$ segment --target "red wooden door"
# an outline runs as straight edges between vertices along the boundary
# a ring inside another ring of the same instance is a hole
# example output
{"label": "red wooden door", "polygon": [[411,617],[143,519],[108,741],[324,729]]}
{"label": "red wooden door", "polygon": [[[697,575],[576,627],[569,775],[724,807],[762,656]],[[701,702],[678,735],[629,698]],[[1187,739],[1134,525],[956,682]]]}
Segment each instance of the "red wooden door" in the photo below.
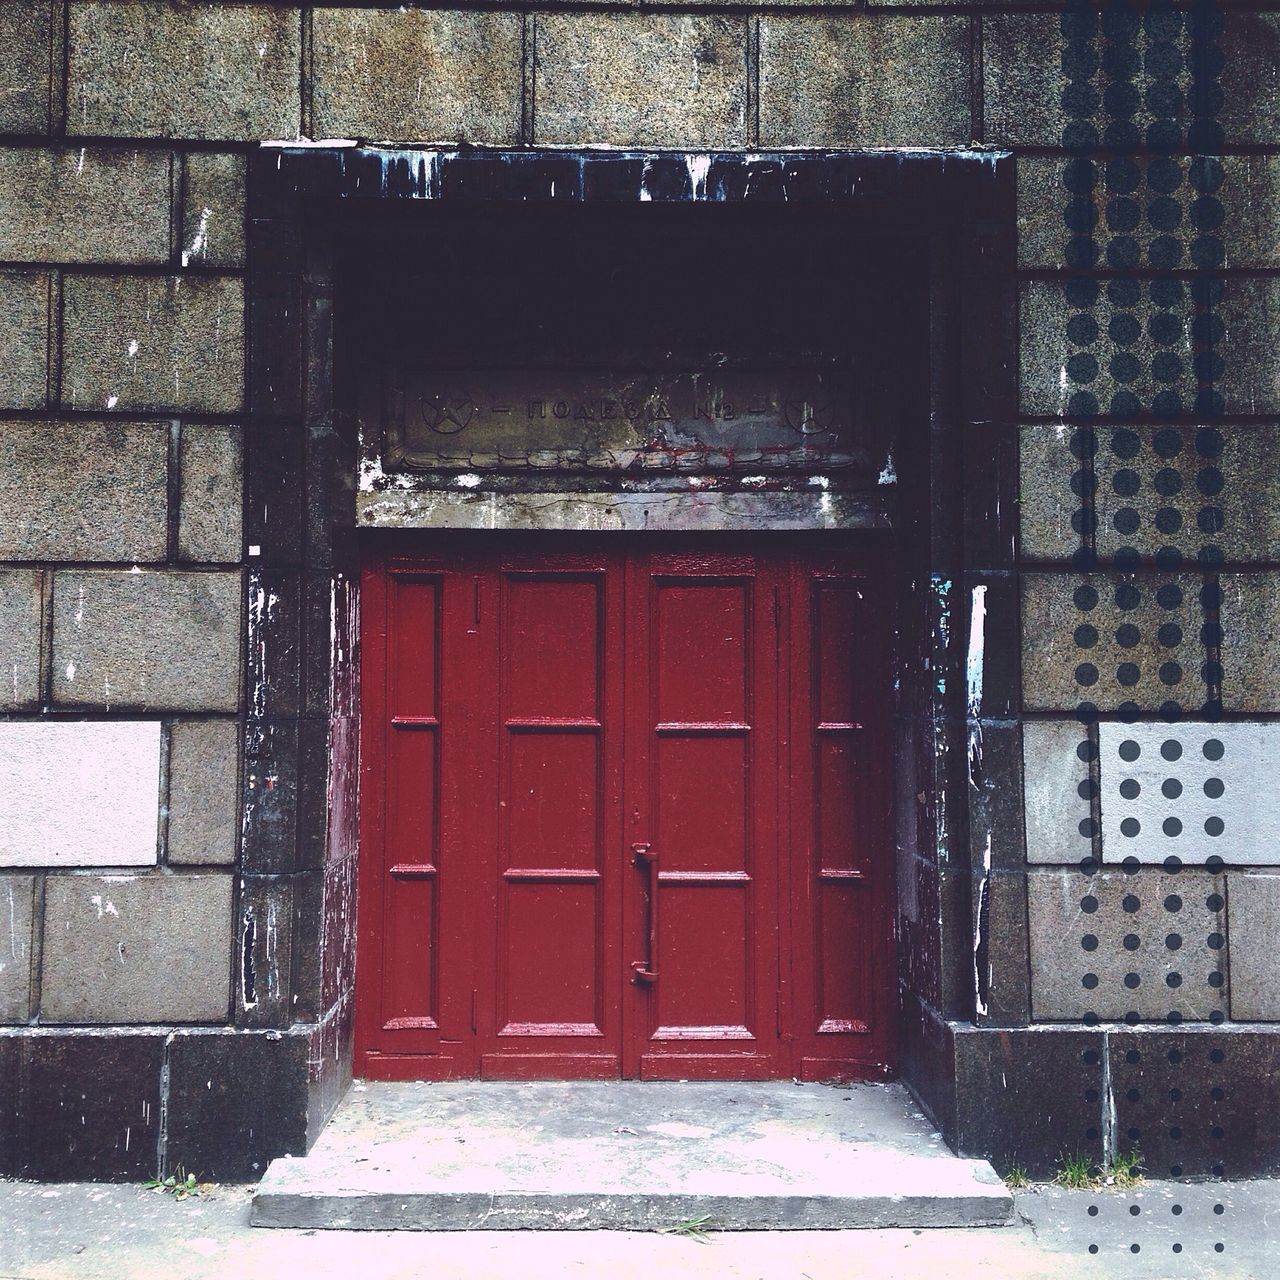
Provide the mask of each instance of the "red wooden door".
{"label": "red wooden door", "polygon": [[835,1078],[884,1073],[892,1054],[892,850],[888,839],[886,607],[867,573],[842,556],[766,546],[729,553],[704,544],[609,538],[577,544],[452,541],[437,554],[379,560],[366,569],[363,601],[362,838],[357,995],[358,1071],[374,1077],[516,1076],[521,1077]]}

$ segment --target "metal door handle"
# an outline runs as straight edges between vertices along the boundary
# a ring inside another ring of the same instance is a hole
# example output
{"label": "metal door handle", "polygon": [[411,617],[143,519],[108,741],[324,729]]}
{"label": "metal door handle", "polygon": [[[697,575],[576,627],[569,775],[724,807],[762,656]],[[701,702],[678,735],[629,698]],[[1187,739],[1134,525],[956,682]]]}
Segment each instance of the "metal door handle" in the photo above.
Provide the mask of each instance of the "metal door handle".
{"label": "metal door handle", "polygon": [[659,885],[658,856],[647,843],[632,844],[633,866],[647,872],[648,882],[647,909],[647,953],[645,961],[632,961],[633,980],[636,984],[651,985],[659,979],[656,964],[658,940],[658,891]]}

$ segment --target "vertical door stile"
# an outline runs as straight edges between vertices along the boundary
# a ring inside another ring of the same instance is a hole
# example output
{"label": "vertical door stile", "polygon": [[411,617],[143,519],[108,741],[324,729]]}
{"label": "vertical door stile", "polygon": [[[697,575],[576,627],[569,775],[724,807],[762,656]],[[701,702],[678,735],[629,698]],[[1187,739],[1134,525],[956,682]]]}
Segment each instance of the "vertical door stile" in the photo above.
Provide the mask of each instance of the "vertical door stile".
{"label": "vertical door stile", "polygon": [[654,844],[649,793],[650,753],[648,749],[650,714],[650,588],[647,557],[643,551],[626,557],[620,573],[624,602],[624,667],[626,674],[622,722],[623,750],[623,841],[610,853],[622,872],[622,1010],[624,1017],[624,1077],[637,1077],[652,1023],[652,991],[633,977],[633,963],[645,957],[646,883],[642,883],[630,853],[634,844]]}
{"label": "vertical door stile", "polygon": [[368,1074],[370,1053],[380,1042],[381,1012],[379,1007],[383,967],[385,808],[386,752],[384,719],[386,702],[385,675],[387,644],[386,609],[386,579],[381,562],[366,564],[360,582],[361,673],[360,774],[358,893],[363,915],[357,937],[357,994],[355,1024],[355,1074]]}
{"label": "vertical door stile", "polygon": [[469,860],[470,907],[466,923],[474,985],[478,991],[475,1018],[479,1075],[485,1075],[484,1048],[494,1033],[502,992],[496,945],[501,926],[498,889],[500,830],[499,789],[501,785],[500,706],[503,679],[499,659],[503,623],[500,578],[490,557],[469,556],[457,590],[460,607],[467,612],[463,630],[468,647],[465,674],[458,682],[465,691],[465,704],[458,709],[464,717],[469,751],[456,761],[456,786],[464,795],[467,834],[463,844]]}

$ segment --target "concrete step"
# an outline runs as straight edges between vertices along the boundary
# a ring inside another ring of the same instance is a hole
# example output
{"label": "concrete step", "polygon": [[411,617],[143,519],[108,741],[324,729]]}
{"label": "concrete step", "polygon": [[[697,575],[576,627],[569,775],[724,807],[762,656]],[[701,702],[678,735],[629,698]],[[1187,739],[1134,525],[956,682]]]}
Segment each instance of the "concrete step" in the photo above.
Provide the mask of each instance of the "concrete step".
{"label": "concrete step", "polygon": [[840,1087],[788,1083],[599,1082],[356,1084],[309,1155],[273,1160],[253,1199],[254,1226],[384,1230],[670,1230],[689,1223],[713,1230],[993,1226],[1010,1221],[1012,1197],[987,1162],[954,1157],[901,1086],[868,1084]]}

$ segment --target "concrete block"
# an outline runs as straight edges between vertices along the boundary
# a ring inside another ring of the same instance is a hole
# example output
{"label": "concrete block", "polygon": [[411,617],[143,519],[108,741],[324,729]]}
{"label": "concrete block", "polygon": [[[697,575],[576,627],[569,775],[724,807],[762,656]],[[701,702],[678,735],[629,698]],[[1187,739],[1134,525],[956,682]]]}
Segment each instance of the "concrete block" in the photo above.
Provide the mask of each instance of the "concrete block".
{"label": "concrete block", "polygon": [[1194,405],[1197,391],[1194,332],[1195,309],[1185,283],[1167,278],[1142,281],[1125,278],[1102,282],[1084,278],[1067,282],[1039,280],[1024,281],[1020,290],[1020,402],[1025,413],[1054,416],[1091,416],[1101,412],[1123,417],[1161,407],[1162,416],[1182,412]]}
{"label": "concrete block", "polygon": [[158,721],[128,722],[7,721],[0,724],[0,865],[55,867],[154,865],[157,855],[157,818],[160,799],[160,725]]}
{"label": "concrete block", "polygon": [[262,1176],[271,1158],[284,1153],[303,1155],[308,1139],[308,1099],[309,1072],[321,1070],[305,1034],[241,1035],[196,1032],[175,1034],[169,1048],[170,1080],[167,1155],[170,1167],[216,1171],[220,1180],[253,1182]]}
{"label": "concrete block", "polygon": [[988,142],[1003,146],[1037,144],[1056,146],[1062,145],[1062,132],[1067,119],[1061,104],[1061,77],[1057,70],[1061,63],[1063,41],[1060,16],[1057,12],[985,14],[982,19],[985,136]]}
{"label": "concrete block", "polygon": [[165,1023],[224,1022],[228,1016],[232,919],[232,877],[228,874],[187,874],[183,875],[50,877],[46,885],[41,1002],[41,1018],[50,1023]]}
{"label": "concrete block", "polygon": [[1071,721],[1028,721],[1023,724],[1024,798],[1026,833],[1026,855],[1028,863],[1078,865],[1092,856],[1094,819],[1091,810],[1091,787],[1089,761],[1094,749],[1083,726]]}
{"label": "concrete block", "polygon": [[190,265],[233,268],[243,265],[245,252],[246,157],[238,153],[192,152],[185,157],[185,181],[182,194],[182,219],[181,260],[184,267]]}
{"label": "concrete block", "polygon": [[[1107,1036],[1114,1131],[1120,1143],[1140,1147],[1149,1177],[1209,1178],[1199,1189],[1185,1183],[1178,1187],[1179,1202],[1185,1189],[1209,1192],[1199,1215],[1167,1218],[1178,1226],[1214,1222],[1213,1240],[1233,1239],[1220,1229],[1225,1218],[1210,1215],[1210,1202],[1223,1203],[1221,1179],[1273,1178],[1280,1164],[1280,1110],[1271,1104],[1280,1074],[1280,1039],[1274,1028],[1212,1027],[1116,1030]],[[1130,1197],[1121,1195],[1115,1204],[1116,1218],[1124,1221],[1137,1239],[1133,1217],[1121,1208]],[[1269,1253],[1270,1231],[1260,1225],[1250,1235]],[[1262,1275],[1272,1268],[1258,1256],[1242,1269]],[[1107,1231],[1105,1216],[1089,1220],[1092,1239],[1100,1222]],[[1128,1231],[1098,1238],[1131,1238]]]}
{"label": "concrete block", "polygon": [[1023,561],[1069,561],[1083,545],[1082,499],[1088,486],[1082,456],[1092,447],[1088,434],[1064,425],[1023,426],[1019,433],[1019,491],[1020,553]]}
{"label": "concrete block", "polygon": [[167,548],[167,518],[168,429],[163,423],[0,421],[0,506],[6,514],[0,525],[0,558],[12,560],[77,561],[163,561]]}
{"label": "concrete block", "polygon": [[838,15],[767,15],[760,20],[760,133],[762,147],[805,147],[954,146],[971,140],[968,18],[960,15]]}
{"label": "concrete block", "polygon": [[1219,159],[1222,177],[1217,196],[1222,206],[1223,220],[1218,237],[1224,253],[1223,263],[1228,268],[1280,267],[1280,236],[1276,233],[1280,222],[1280,156],[1225,156]]}
{"label": "concrete block", "polygon": [[1059,1152],[1079,1152],[1096,1160],[1102,1159],[1100,1087],[1103,1081],[1102,1052],[1106,1044],[1101,1031],[1041,1027],[981,1029],[959,1023],[954,1034],[955,1126],[948,1136],[963,1155],[986,1155],[1002,1171],[1020,1166],[1034,1176],[1052,1177]]}
{"label": "concrete block", "polygon": [[1123,562],[1137,557],[1162,563],[1195,562],[1209,569],[1226,562],[1280,559],[1280,430],[1273,426],[1099,428],[1095,430],[1096,540],[1098,556]]}
{"label": "concrete block", "polygon": [[[295,1022],[314,1020],[314,1011],[300,1009],[292,991],[292,975],[297,965],[293,952],[293,930],[301,881],[295,877],[242,877],[239,888],[234,996],[235,1000],[234,1019],[238,1026],[285,1028]],[[308,931],[318,941],[316,926],[312,923]]]}
{"label": "concrete block", "polygon": [[119,1179],[138,1182],[155,1174],[157,1139],[163,1115],[161,1083],[166,1051],[166,1035],[123,1031],[24,1036],[25,1059],[19,1115],[16,1177],[54,1182]]}
{"label": "concrete block", "polygon": [[521,118],[523,24],[519,13],[408,9],[393,10],[322,8],[313,10],[313,107],[316,136],[411,142],[454,142],[509,146],[518,144]]}
{"label": "concrete block", "polygon": [[64,345],[63,398],[66,406],[79,409],[156,410],[220,413],[237,411],[243,403],[244,363],[244,281],[231,277],[157,277],[88,275],[67,276],[64,286]]}
{"label": "concrete block", "polygon": [[1280,13],[1245,11],[1224,11],[1223,29],[1218,41],[1222,56],[1222,68],[1217,81],[1225,91],[1217,118],[1227,142],[1233,144],[1275,144],[1280,141],[1280,80],[1275,72],[1280,60]]}
{"label": "concrete block", "polygon": [[1203,580],[1194,574],[1083,575],[1028,573],[1022,579],[1023,669],[1024,704],[1028,709],[1073,711],[1086,703],[1103,711],[1125,709],[1200,711],[1207,697],[1205,666]]}
{"label": "concrete block", "polygon": [[1277,773],[1280,750],[1280,724],[1214,723],[1099,725],[1100,743],[1103,861],[1115,864],[1128,859],[1161,864],[1172,857],[1185,864],[1203,863],[1212,857],[1229,864],[1263,865],[1280,863],[1280,795],[1262,780]]}
{"label": "concrete block", "polygon": [[242,542],[243,470],[241,429],[236,425],[184,425],[180,445],[180,489],[178,539],[178,556],[187,561],[223,562],[239,560]]}
{"label": "concrete block", "polygon": [[702,150],[739,148],[746,144],[747,60],[747,22],[736,16],[651,13],[552,13],[539,16],[536,41],[536,96],[535,141],[541,145],[608,145]]}
{"label": "concrete block", "polygon": [[176,720],[171,729],[168,840],[168,861],[173,864],[230,864],[235,859],[238,824],[240,730],[234,720]]}
{"label": "concrete block", "polygon": [[1214,315],[1209,318],[1215,336],[1222,345],[1221,362],[1215,369],[1215,389],[1221,397],[1224,412],[1256,415],[1280,413],[1280,278],[1230,277],[1222,285],[1222,294]]}
{"label": "concrete block", "polygon": [[1280,650],[1280,574],[1273,572],[1252,574],[1223,574],[1219,579],[1221,594],[1220,607],[1222,706],[1229,711],[1280,711],[1280,672],[1275,657]]}
{"label": "concrete block", "polygon": [[1032,1004],[1036,1020],[1080,1020],[1089,1013],[1106,1022],[1135,1012],[1140,1020],[1207,1020],[1212,1012],[1226,1014],[1225,877],[1201,871],[1144,869],[1132,873],[1106,871],[1088,877],[1075,870],[1029,872],[1028,898],[1031,944]]}
{"label": "concrete block", "polygon": [[[1135,21],[1132,30],[1116,34],[1086,10],[1060,10],[985,15],[983,21],[983,63],[986,142],[997,145],[1040,145],[1084,150],[1097,148],[1111,141],[1137,146],[1152,140],[1147,130],[1155,121],[1174,123],[1182,137],[1191,122],[1187,93],[1191,86],[1190,57],[1182,57],[1167,79],[1162,73],[1168,66],[1168,44],[1186,49],[1191,42],[1183,30],[1171,33],[1165,23]],[[1132,102],[1112,86],[1132,86]],[[1131,133],[1115,132],[1116,123],[1132,128]]]}
{"label": "concrete block", "polygon": [[41,696],[41,662],[40,657],[43,611],[43,574],[40,570],[22,569],[0,569],[0,653],[4,654],[3,677],[0,681],[0,711],[12,712],[38,706]]}
{"label": "concrete block", "polygon": [[55,573],[53,597],[53,667],[51,694],[54,705],[191,710],[237,710],[240,695],[241,583],[240,573],[69,571]]}
{"label": "concrete block", "polygon": [[50,129],[50,78],[53,7],[33,0],[1,0],[0,5],[0,31],[5,34],[0,46],[0,133],[17,134],[44,134]]}
{"label": "concrete block", "polygon": [[[1153,267],[1273,267],[1280,264],[1280,239],[1275,230],[1280,218],[1280,158],[1269,156],[1114,158],[1020,156],[1017,160],[1019,264],[1026,268]],[[1127,218],[1135,206],[1142,216],[1143,234],[1132,234]],[[1151,224],[1157,210],[1162,222],[1158,229]]]}
{"label": "concrete block", "polygon": [[68,36],[68,131],[85,136],[164,137],[253,141],[297,137],[300,129],[301,23],[299,9],[255,4],[178,5],[147,0],[71,3]]}
{"label": "concrete block", "polygon": [[1280,871],[1266,872],[1232,872],[1227,875],[1228,914],[1231,978],[1231,1017],[1238,1021],[1280,1021],[1280,951],[1275,944],[1280,932]]}
{"label": "concrete block", "polygon": [[0,408],[32,409],[45,407],[47,395],[49,320],[49,281],[46,273],[16,270],[0,270]]}
{"label": "concrete block", "polygon": [[31,993],[33,921],[36,879],[30,876],[0,876],[0,1024],[26,1023],[31,1013]]}
{"label": "concrete block", "polygon": [[64,148],[0,150],[0,258],[16,261],[84,263],[163,263],[169,258],[171,157],[168,152],[109,147]]}

